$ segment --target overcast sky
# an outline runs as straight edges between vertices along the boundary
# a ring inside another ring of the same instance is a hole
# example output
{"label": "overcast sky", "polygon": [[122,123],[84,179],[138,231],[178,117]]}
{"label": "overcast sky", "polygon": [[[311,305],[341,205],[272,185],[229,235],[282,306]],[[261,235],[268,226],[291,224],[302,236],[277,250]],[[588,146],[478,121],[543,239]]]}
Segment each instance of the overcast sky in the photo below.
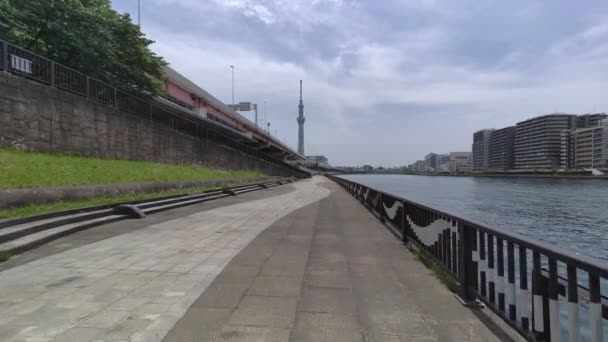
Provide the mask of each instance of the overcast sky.
{"label": "overcast sky", "polygon": [[[537,115],[555,112],[583,113],[608,111],[608,1],[534,0],[160,0],[142,0],[142,29],[155,42],[153,49],[170,63],[172,67],[226,103],[231,103],[231,82],[230,65],[236,65],[236,101],[268,102],[268,116],[279,137],[293,147],[297,146],[298,80],[304,80],[305,128],[306,154],[325,154],[333,165],[374,165],[395,166],[408,164],[430,152],[470,151],[473,131],[483,128],[500,128]],[[115,0],[113,6],[120,12],[128,12],[137,19],[137,0]]]}

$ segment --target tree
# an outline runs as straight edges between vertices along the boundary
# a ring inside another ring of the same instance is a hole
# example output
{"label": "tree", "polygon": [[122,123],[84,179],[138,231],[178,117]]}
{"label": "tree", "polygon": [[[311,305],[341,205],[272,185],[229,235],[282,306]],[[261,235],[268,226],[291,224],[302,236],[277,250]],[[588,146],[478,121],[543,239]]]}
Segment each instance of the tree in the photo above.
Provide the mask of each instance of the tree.
{"label": "tree", "polygon": [[162,93],[163,66],[165,63],[162,58],[154,54],[148,47],[154,42],[147,39],[138,26],[134,24],[128,14],[120,14],[113,10],[108,0],[0,0],[0,22],[7,22],[8,26],[0,31],[2,38],[22,47],[124,90],[143,96]]}

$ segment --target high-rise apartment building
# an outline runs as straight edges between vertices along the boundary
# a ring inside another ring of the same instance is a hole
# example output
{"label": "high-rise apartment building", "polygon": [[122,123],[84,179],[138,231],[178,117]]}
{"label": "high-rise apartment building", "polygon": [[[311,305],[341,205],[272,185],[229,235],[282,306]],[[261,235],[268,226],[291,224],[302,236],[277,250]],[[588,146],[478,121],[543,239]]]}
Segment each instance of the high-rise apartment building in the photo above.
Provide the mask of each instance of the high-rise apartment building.
{"label": "high-rise apartment building", "polygon": [[425,161],[423,160],[419,160],[414,163],[414,172],[420,173],[425,172],[426,172],[426,168]]}
{"label": "high-rise apartment building", "polygon": [[451,173],[468,173],[472,171],[472,152],[451,152],[450,157],[449,168]]}
{"label": "high-rise apartment building", "polygon": [[492,171],[504,171],[513,169],[514,165],[514,152],[515,126],[508,127],[492,131],[491,134],[489,148],[489,162],[488,169]]}
{"label": "high-rise apartment building", "polygon": [[474,133],[473,137],[472,154],[473,171],[483,171],[489,169],[490,143],[490,139],[493,129],[484,129]]}
{"label": "high-rise apartment building", "polygon": [[448,154],[440,154],[436,156],[436,161],[437,165],[436,172],[439,172],[446,173],[450,171],[449,164],[450,166],[450,155]]}
{"label": "high-rise apartment building", "polygon": [[514,169],[551,169],[560,167],[561,163],[562,137],[562,132],[576,127],[576,123],[577,116],[568,114],[551,114],[537,117],[517,123],[515,132],[514,153]]}
{"label": "high-rise apartment building", "polygon": [[437,159],[436,161],[437,154],[433,153],[430,153],[426,155],[424,160],[425,164],[425,171],[430,172],[435,172],[437,168]]}
{"label": "high-rise apartment building", "polygon": [[592,123],[597,125],[585,128],[578,128],[562,132],[561,161],[562,168],[608,168],[608,118],[601,121]]}

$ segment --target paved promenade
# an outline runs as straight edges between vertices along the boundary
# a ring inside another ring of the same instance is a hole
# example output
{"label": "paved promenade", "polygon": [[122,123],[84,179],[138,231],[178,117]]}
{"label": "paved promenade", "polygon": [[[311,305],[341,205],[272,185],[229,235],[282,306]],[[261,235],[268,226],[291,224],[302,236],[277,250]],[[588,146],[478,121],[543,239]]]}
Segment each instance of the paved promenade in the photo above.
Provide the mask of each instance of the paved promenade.
{"label": "paved promenade", "polygon": [[462,306],[377,220],[336,184],[321,177],[294,183],[295,190],[270,197],[194,213],[44,257],[0,272],[0,341],[361,341],[492,341],[497,339],[472,312]]}

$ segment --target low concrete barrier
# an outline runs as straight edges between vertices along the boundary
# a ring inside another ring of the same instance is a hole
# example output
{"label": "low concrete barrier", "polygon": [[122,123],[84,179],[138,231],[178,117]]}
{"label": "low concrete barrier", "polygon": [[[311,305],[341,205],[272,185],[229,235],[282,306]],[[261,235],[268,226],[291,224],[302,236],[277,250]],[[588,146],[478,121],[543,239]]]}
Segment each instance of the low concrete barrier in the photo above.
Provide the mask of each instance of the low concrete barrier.
{"label": "low concrete barrier", "polygon": [[65,187],[6,190],[0,191],[0,209],[12,208],[32,204],[41,204],[62,201],[70,201],[87,199],[99,197],[109,197],[118,196],[136,193],[149,193],[180,189],[184,189],[196,187],[214,187],[229,184],[235,185],[252,182],[262,182],[277,179],[277,177],[262,176],[264,177],[218,179],[175,182],[151,183],[136,183],[120,184],[98,185],[89,185]]}

